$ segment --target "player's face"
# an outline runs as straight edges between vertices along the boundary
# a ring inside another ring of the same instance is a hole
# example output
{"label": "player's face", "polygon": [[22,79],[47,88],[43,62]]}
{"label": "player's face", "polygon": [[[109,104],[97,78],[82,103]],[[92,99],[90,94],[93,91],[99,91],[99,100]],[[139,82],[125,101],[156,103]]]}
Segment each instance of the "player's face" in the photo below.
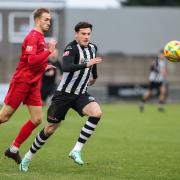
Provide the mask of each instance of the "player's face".
{"label": "player's face", "polygon": [[160,53],[159,56],[160,59],[165,59],[164,54],[165,53]]}
{"label": "player's face", "polygon": [[38,24],[38,26],[42,32],[45,32],[49,30],[51,22],[51,15],[48,13],[43,13],[39,19],[37,20]]}
{"label": "player's face", "polygon": [[88,45],[90,41],[91,35],[92,32],[90,28],[82,28],[77,32],[75,33],[75,37],[79,44],[85,46],[87,46]]}

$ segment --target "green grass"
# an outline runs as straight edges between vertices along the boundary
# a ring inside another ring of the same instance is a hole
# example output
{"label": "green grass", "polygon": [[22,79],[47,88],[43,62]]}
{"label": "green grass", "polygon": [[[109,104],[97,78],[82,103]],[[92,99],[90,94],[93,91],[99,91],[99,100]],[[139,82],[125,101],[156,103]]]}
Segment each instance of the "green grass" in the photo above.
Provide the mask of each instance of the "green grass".
{"label": "green grass", "polygon": [[[86,118],[80,118],[75,112],[70,111],[66,119],[61,126],[42,149],[36,154],[31,163],[30,169],[27,173],[23,173],[18,170],[18,166],[11,160],[4,157],[4,151],[11,143],[21,126],[28,117],[27,111],[25,107],[21,107],[14,115],[9,122],[0,126],[0,180],[9,180],[7,179],[19,180],[23,179],[30,180],[77,180],[108,180],[112,179],[133,180],[176,180],[180,179],[180,105],[167,105],[165,114],[158,112],[155,105],[147,105],[144,113],[140,113],[135,104],[118,104],[114,105],[102,105],[103,115],[102,120],[98,126],[94,134],[84,147],[82,155],[84,161],[86,162],[84,166],[80,167],[73,163],[68,157],[68,153],[74,145],[79,135],[80,129],[84,125]],[[38,131],[42,128],[46,121],[44,119],[44,123],[34,131],[32,135],[22,146],[20,153],[22,155],[28,150]],[[46,108],[43,113],[46,114]]]}

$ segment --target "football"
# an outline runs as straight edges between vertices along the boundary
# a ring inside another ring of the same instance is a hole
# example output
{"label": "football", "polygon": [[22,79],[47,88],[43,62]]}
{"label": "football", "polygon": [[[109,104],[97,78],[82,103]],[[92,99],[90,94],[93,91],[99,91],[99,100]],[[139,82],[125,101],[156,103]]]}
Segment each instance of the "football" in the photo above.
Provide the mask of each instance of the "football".
{"label": "football", "polygon": [[175,40],[169,42],[165,45],[164,50],[164,54],[167,59],[172,62],[179,62],[180,60],[180,42]]}

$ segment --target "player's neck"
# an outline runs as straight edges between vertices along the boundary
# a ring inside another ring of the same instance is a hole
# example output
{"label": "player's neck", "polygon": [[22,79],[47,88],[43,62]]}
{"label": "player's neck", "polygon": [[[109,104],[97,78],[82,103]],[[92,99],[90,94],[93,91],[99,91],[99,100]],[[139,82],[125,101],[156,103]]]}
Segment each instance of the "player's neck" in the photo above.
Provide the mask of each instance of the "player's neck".
{"label": "player's neck", "polygon": [[32,28],[36,31],[40,32],[40,33],[44,34],[44,33],[40,28],[36,27]]}
{"label": "player's neck", "polygon": [[76,38],[75,41],[79,44],[81,48],[85,48],[89,46],[88,45],[84,45],[80,43]]}

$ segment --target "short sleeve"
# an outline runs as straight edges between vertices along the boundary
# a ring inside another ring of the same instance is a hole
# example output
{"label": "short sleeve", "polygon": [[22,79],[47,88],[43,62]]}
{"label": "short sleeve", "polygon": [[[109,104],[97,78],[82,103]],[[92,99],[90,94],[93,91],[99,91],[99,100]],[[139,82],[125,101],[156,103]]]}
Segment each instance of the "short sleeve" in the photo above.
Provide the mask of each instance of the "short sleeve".
{"label": "short sleeve", "polygon": [[25,47],[25,54],[33,54],[31,55],[36,54],[37,50],[37,45],[38,37],[37,37],[33,35],[29,36],[28,36],[26,40]]}
{"label": "short sleeve", "polygon": [[64,51],[63,56],[63,57],[74,56],[75,56],[75,54],[74,47],[72,46],[67,46]]}
{"label": "short sleeve", "polygon": [[96,45],[94,45],[96,52],[97,54],[98,49]]}

